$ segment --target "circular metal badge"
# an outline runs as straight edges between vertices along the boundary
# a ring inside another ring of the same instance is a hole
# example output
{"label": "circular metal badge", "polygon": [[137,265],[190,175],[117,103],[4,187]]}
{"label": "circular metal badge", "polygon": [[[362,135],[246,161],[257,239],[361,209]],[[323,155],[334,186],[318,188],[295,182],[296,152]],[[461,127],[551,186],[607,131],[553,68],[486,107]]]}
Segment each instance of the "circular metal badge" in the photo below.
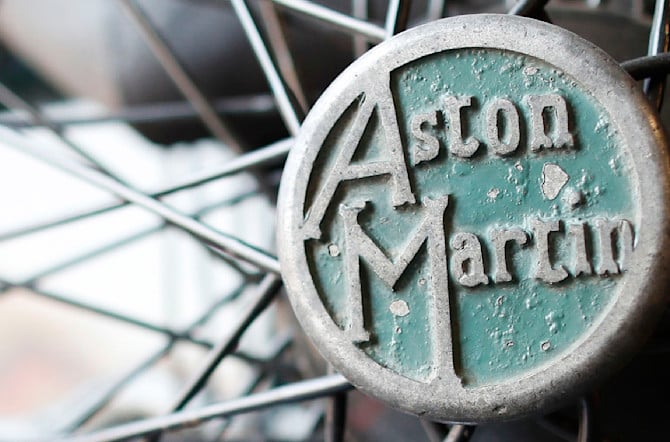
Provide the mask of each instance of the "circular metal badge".
{"label": "circular metal badge", "polygon": [[401,409],[440,420],[478,422],[516,417],[550,408],[579,393],[633,353],[662,309],[668,270],[668,172],[667,143],[660,124],[633,80],[605,53],[572,33],[542,22],[510,16],[482,15],[447,19],[410,30],[376,47],[346,70],[323,95],[308,116],[284,171],[279,202],[279,247],[281,266],[291,301],[300,322],[325,357],[358,388]]}

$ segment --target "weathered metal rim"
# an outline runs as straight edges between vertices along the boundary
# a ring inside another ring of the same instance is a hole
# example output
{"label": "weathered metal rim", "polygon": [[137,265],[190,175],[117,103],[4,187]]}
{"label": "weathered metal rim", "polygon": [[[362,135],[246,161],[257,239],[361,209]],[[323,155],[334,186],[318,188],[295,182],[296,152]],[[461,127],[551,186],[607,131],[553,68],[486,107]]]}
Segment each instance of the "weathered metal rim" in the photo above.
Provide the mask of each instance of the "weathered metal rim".
{"label": "weathered metal rim", "polygon": [[[670,244],[667,203],[670,186],[667,150],[668,144],[658,119],[633,80],[603,51],[569,31],[538,21],[518,17],[486,14],[445,19],[410,30],[378,46],[352,65],[330,86],[310,112],[287,162],[282,181],[278,206],[279,257],[290,300],[302,326],[326,358],[358,388],[403,410],[440,420],[464,422],[482,422],[514,418],[552,408],[583,391],[622,364],[648,334],[666,301],[663,290],[669,278],[667,249]],[[638,234],[637,247],[631,267],[618,287],[618,293],[602,320],[560,357],[527,375],[482,388],[448,391],[442,386],[412,381],[380,366],[349,342],[327,313],[311,280],[302,239],[299,234],[308,180],[317,153],[332,125],[360,91],[356,87],[356,80],[382,69],[388,72],[416,59],[437,52],[462,48],[491,48],[508,50],[543,60],[578,80],[610,114],[611,120],[632,160],[634,193],[638,198],[639,209],[636,224],[644,227]]]}

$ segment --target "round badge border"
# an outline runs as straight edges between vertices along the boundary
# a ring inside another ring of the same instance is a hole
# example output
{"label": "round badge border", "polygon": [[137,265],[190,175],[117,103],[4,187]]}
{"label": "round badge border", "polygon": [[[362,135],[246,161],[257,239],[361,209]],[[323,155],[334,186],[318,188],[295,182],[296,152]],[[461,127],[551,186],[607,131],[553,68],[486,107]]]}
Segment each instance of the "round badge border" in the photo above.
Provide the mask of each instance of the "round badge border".
{"label": "round badge border", "polygon": [[[435,419],[456,422],[487,422],[518,417],[552,408],[583,391],[623,362],[649,333],[656,317],[662,313],[666,298],[663,292],[670,275],[666,267],[670,246],[668,202],[670,191],[668,144],[661,124],[634,80],[606,53],[589,42],[564,29],[540,21],[512,16],[483,14],[450,18],[413,28],[372,49],[343,72],[319,99],[306,119],[287,160],[282,179],[278,204],[278,247],[282,272],[292,306],[301,325],[327,360],[357,388],[402,410]],[[489,386],[455,389],[440,383],[439,377],[428,383],[411,380],[379,365],[349,340],[327,312],[311,279],[301,230],[307,186],[315,159],[332,127],[360,93],[356,81],[381,73],[385,75],[410,62],[437,52],[468,48],[487,48],[507,50],[542,60],[571,76],[610,114],[611,122],[620,135],[622,148],[629,152],[637,182],[632,176],[633,198],[640,198],[635,224],[639,226],[632,264],[617,286],[618,293],[599,320],[562,355],[529,373]]]}

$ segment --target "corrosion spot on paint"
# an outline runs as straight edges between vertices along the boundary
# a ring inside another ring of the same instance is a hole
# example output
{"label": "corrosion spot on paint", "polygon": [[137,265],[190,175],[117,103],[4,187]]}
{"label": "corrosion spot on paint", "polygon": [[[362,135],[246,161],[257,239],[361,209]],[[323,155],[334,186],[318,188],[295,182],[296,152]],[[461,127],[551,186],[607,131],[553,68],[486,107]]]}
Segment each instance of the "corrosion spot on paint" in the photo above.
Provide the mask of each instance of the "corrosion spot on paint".
{"label": "corrosion spot on paint", "polygon": [[544,197],[549,200],[554,200],[558,195],[569,179],[569,176],[559,165],[551,163],[547,163],[543,165],[542,174],[542,183],[541,188]]}
{"label": "corrosion spot on paint", "polygon": [[492,200],[495,200],[501,192],[500,189],[496,188],[491,188],[487,193],[487,197]]}
{"label": "corrosion spot on paint", "polygon": [[340,251],[338,246],[335,244],[330,244],[328,247],[328,252],[330,256],[335,257],[339,256],[340,255]]}
{"label": "corrosion spot on paint", "polygon": [[403,317],[408,315],[410,311],[408,304],[402,300],[398,300],[390,303],[389,309],[394,316]]}

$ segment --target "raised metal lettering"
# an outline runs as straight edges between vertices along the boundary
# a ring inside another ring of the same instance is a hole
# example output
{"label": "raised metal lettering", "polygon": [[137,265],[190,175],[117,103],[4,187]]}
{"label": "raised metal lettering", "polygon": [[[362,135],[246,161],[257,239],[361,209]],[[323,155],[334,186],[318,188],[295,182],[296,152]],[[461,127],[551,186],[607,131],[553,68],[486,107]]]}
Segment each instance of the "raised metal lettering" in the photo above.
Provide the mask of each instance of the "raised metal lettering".
{"label": "raised metal lettering", "polygon": [[480,143],[476,138],[470,136],[467,141],[463,139],[463,126],[461,118],[461,108],[471,106],[471,102],[472,96],[463,96],[459,97],[453,96],[444,96],[444,102],[449,123],[449,148],[450,152],[457,156],[466,158],[471,156],[478,150]]}
{"label": "raised metal lettering", "polygon": [[473,287],[482,284],[488,284],[488,277],[484,272],[482,252],[480,241],[474,234],[468,233],[456,233],[450,241],[450,245],[455,251],[451,259],[451,266],[455,279],[462,285],[468,287]]}
{"label": "raised metal lettering", "polygon": [[536,251],[536,257],[534,274],[534,278],[540,279],[551,284],[559,282],[567,278],[568,274],[565,268],[560,264],[556,269],[552,265],[549,250],[549,237],[550,233],[559,231],[559,220],[548,221],[544,221],[537,219],[532,219],[530,222],[533,233]]}
{"label": "raised metal lettering", "polygon": [[580,274],[589,275],[593,273],[591,264],[588,258],[585,235],[585,226],[583,222],[578,224],[570,224],[567,229],[568,237],[572,239],[574,250],[572,272],[573,276],[579,276]]}
{"label": "raised metal lettering", "polygon": [[613,235],[618,226],[618,223],[614,221],[603,219],[596,219],[595,222],[598,239],[598,245],[599,259],[596,267],[596,271],[599,275],[603,275],[607,274],[612,275],[619,273],[619,268],[614,258],[614,252],[613,248],[614,244],[613,239]]}
{"label": "raised metal lettering", "polygon": [[353,342],[365,342],[369,340],[369,334],[365,328],[362,301],[360,273],[360,260],[364,259],[370,267],[389,288],[393,289],[396,283],[426,240],[430,270],[429,274],[432,296],[448,297],[447,263],[443,221],[444,213],[448,204],[448,195],[435,200],[425,199],[423,203],[425,215],[414,236],[410,238],[400,256],[394,260],[389,259],[383,251],[364,233],[357,220],[358,214],[365,208],[365,203],[353,206],[340,205],[339,212],[344,224],[345,264],[347,283],[347,304],[349,308],[350,325],[347,332]]}
{"label": "raised metal lettering", "polygon": [[621,220],[619,224],[619,257],[618,264],[621,272],[628,270],[628,264],[631,258],[634,248],[634,233],[632,224],[626,220]]}
{"label": "raised metal lettering", "polygon": [[429,161],[437,157],[440,145],[438,139],[429,133],[423,131],[422,127],[427,124],[433,127],[437,125],[437,112],[433,111],[433,112],[417,115],[412,118],[411,125],[411,129],[412,135],[419,141],[414,144],[413,153],[413,165],[416,165],[424,161]]}
{"label": "raised metal lettering", "polygon": [[[530,95],[523,98],[529,104],[531,112],[531,123],[530,132],[531,134],[530,147],[532,151],[537,151],[543,148],[553,148],[572,147],[575,143],[572,135],[569,131],[569,124],[567,106],[565,99],[561,95],[555,94],[549,94],[545,95]],[[549,124],[545,119],[545,110],[553,110],[553,124]],[[548,127],[554,128],[551,131],[551,137],[546,133]]]}
{"label": "raised metal lettering", "polygon": [[[509,100],[502,98],[494,100],[487,108],[486,115],[486,129],[488,144],[491,149],[497,154],[502,156],[512,153],[517,149],[520,139],[520,131],[519,114],[514,104]],[[502,132],[502,127],[506,136],[506,141],[501,140]]]}
{"label": "raised metal lettering", "polygon": [[[302,232],[305,239],[313,238],[318,240],[321,236],[320,224],[340,182],[380,175],[390,175],[393,183],[392,203],[395,207],[407,203],[415,203],[415,198],[411,189],[396,117],[394,104],[387,83],[372,85],[373,93],[368,97],[363,99],[355,119],[337,156],[334,167],[329,173],[325,183],[319,191],[309,211],[302,227]],[[386,156],[387,160],[371,162],[360,164],[351,164],[352,159],[367,125],[376,108],[385,134],[385,142],[380,144],[387,149]]]}
{"label": "raised metal lettering", "polygon": [[496,270],[493,278],[496,283],[512,281],[512,276],[509,272],[506,257],[506,246],[509,241],[514,241],[521,246],[527,243],[527,235],[523,230],[516,228],[511,229],[493,229],[489,235],[493,244],[496,262]]}

